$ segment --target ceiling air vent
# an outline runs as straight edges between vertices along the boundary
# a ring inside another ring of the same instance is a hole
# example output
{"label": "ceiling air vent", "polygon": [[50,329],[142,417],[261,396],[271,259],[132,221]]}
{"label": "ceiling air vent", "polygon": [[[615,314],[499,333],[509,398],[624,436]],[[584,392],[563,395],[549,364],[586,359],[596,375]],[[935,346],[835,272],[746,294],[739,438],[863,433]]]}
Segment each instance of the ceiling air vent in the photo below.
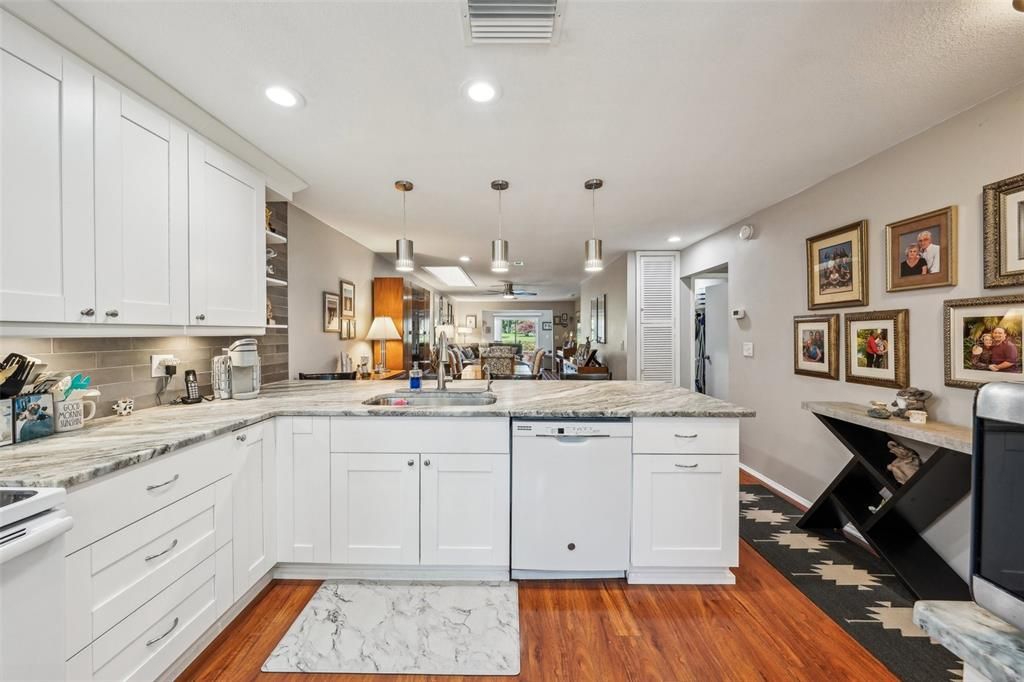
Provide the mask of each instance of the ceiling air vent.
{"label": "ceiling air vent", "polygon": [[560,30],[562,11],[565,0],[463,0],[463,19],[465,40],[467,45],[484,44],[556,44]]}

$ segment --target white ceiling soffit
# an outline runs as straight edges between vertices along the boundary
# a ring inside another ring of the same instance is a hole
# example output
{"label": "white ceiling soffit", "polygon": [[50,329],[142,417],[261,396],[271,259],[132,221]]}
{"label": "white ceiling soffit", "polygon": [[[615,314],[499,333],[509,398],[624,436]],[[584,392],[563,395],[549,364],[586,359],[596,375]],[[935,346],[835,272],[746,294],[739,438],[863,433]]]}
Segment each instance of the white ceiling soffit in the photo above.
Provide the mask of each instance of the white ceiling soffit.
{"label": "white ceiling soffit", "polygon": [[307,182],[226,125],[77,18],[51,0],[12,1],[0,0],[0,6],[139,95],[264,174],[269,188],[286,200],[292,200],[293,194],[307,188]]}
{"label": "white ceiling soffit", "polygon": [[467,45],[522,44],[557,44],[565,0],[462,0],[464,36]]}

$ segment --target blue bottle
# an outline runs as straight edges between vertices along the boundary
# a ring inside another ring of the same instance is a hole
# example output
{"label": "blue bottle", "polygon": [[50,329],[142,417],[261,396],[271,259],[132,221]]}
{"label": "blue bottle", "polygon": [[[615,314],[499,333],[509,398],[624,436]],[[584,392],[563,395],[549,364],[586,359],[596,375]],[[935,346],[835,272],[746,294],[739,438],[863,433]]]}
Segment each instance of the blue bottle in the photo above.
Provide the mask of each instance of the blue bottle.
{"label": "blue bottle", "polygon": [[418,362],[415,362],[413,369],[409,372],[410,384],[410,390],[414,392],[419,392],[421,389],[423,371],[418,368]]}

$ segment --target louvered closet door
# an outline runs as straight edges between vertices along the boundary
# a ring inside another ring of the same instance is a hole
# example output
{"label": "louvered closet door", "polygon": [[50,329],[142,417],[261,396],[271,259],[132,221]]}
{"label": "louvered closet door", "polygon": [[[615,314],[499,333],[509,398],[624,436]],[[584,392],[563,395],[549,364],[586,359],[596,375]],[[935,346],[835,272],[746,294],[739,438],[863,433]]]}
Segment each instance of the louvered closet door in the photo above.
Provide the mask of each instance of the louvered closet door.
{"label": "louvered closet door", "polygon": [[639,369],[638,376],[641,381],[660,381],[678,383],[678,275],[678,256],[675,252],[667,253],[649,253],[639,252],[637,256],[638,336]]}

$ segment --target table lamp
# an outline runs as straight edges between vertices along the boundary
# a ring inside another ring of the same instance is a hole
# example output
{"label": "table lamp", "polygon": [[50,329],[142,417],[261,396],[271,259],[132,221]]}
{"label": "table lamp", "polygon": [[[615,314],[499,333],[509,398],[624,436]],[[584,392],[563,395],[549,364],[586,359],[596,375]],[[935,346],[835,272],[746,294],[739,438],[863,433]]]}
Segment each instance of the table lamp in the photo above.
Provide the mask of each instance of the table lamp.
{"label": "table lamp", "polygon": [[389,340],[401,340],[402,338],[392,318],[387,316],[379,316],[374,318],[365,338],[370,341],[381,341],[380,362],[376,371],[380,373],[387,367],[386,362],[386,342]]}

